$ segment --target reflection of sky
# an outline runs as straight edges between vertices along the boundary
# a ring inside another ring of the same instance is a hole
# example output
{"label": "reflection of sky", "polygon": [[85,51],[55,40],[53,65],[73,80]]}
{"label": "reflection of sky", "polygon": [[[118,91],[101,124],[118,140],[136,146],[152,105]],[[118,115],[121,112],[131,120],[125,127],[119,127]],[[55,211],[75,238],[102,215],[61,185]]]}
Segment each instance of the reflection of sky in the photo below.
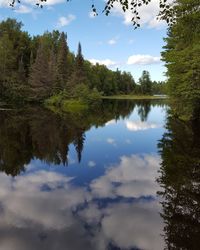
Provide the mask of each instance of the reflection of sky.
{"label": "reflection of sky", "polygon": [[109,121],[103,128],[93,128],[87,132],[81,163],[77,163],[75,151],[70,145],[70,163],[68,167],[48,165],[35,159],[27,167],[26,173],[13,178],[2,173],[0,175],[0,245],[2,250],[23,250],[42,249],[46,250],[79,249],[92,249],[103,250],[109,247],[125,249],[135,248],[140,249],[150,249],[155,250],[163,248],[162,239],[160,235],[162,231],[162,223],[159,215],[160,207],[156,194],[158,187],[155,181],[159,167],[160,160],[156,153],[157,140],[161,138],[163,131],[163,123],[164,115],[161,108],[153,107],[145,124],[158,124],[153,129],[137,130],[130,130],[126,127],[127,122],[140,122],[136,109],[127,120]]}

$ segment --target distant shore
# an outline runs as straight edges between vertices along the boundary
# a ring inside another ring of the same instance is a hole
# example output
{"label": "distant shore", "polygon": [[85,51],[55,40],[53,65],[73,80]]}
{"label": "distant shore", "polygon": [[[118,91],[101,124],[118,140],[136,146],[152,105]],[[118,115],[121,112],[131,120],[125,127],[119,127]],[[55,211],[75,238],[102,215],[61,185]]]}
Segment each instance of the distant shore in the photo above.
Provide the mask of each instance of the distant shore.
{"label": "distant shore", "polygon": [[169,97],[166,95],[151,95],[153,96],[149,95],[115,95],[113,96],[102,96],[102,99],[120,99],[124,100],[122,99],[137,100],[143,100],[147,99],[149,100],[153,99],[151,100],[160,99],[166,99]]}

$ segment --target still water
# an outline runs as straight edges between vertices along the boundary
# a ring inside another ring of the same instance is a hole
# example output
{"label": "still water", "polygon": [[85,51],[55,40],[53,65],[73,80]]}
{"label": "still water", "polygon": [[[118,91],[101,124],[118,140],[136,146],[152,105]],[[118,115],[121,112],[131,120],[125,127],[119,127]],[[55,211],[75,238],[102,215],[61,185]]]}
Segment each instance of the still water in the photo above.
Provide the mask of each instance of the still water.
{"label": "still water", "polygon": [[[168,108],[163,101],[106,101],[97,109],[77,114],[56,114],[50,111],[36,107],[32,107],[26,110],[1,111],[0,118],[0,250],[116,250],[145,249],[149,250],[174,249],[198,249],[199,237],[199,162],[200,148],[199,137],[193,136],[195,129],[166,116]],[[189,158],[187,152],[192,145]]]}

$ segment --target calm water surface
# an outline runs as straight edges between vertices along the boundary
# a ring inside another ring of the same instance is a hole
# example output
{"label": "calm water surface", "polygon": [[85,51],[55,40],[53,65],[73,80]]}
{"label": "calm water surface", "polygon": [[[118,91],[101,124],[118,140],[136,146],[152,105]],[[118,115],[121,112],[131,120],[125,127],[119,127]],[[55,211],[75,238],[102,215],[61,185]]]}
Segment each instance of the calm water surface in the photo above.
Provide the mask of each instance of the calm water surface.
{"label": "calm water surface", "polygon": [[[138,102],[130,101],[107,101],[98,108],[92,111],[74,115],[69,114],[61,115],[36,107],[21,111],[1,111],[0,117],[0,250],[7,250],[80,250],[94,250],[145,249],[160,250],[167,246],[178,244],[172,232],[179,233],[177,225],[174,231],[167,227],[173,228],[169,221],[176,209],[170,210],[170,206],[177,195],[176,188],[172,186],[177,182],[166,168],[169,157],[173,166],[173,149],[178,150],[171,140],[169,129],[173,121],[165,129],[167,105],[160,101],[142,101]],[[198,239],[198,234],[194,235],[190,229],[190,244]],[[185,145],[181,145],[180,156],[182,155],[179,171],[182,171],[184,159],[181,151]],[[183,227],[179,227],[183,239],[181,245],[186,240]],[[181,248],[184,249],[195,249],[195,242],[192,248]],[[181,199],[179,207],[184,204]],[[166,198],[165,190],[169,190]],[[175,127],[180,133],[180,128]],[[180,197],[184,196],[182,191]],[[190,142],[186,142],[187,147]]]}

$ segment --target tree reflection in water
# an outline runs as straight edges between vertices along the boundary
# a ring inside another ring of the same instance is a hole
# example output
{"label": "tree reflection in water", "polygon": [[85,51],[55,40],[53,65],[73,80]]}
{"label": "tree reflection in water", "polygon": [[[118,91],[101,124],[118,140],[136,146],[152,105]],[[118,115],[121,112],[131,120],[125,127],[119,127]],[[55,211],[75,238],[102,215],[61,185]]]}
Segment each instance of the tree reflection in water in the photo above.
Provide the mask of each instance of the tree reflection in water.
{"label": "tree reflection in water", "polygon": [[[105,101],[97,109],[77,114],[56,114],[48,110],[35,107],[20,111],[1,112],[0,121],[0,166],[2,173],[0,173],[0,244],[2,249],[27,250],[41,249],[46,250],[64,249],[77,250],[81,249],[94,250],[139,249],[158,250],[163,249],[163,240],[159,233],[163,230],[162,220],[159,214],[161,206],[156,195],[159,185],[155,180],[158,176],[158,170],[160,166],[160,157],[155,153],[155,142],[160,136],[163,131],[153,118],[147,119],[149,113],[152,106],[164,106],[163,102],[136,101]],[[96,160],[98,168],[77,168],[73,166],[68,168],[62,166],[68,164],[71,145],[74,145],[78,161],[81,161],[82,155],[98,153],[99,148],[103,146],[105,150],[101,152],[99,162],[97,157],[82,159],[85,167],[88,160]],[[117,135],[113,139],[117,139],[121,131],[126,134],[121,141],[117,141],[118,148],[106,142],[107,135],[113,129]],[[90,147],[96,147],[96,142],[88,143],[84,152],[84,143],[92,135],[105,137],[103,143],[92,151]],[[105,126],[111,121],[120,119],[126,119],[99,131],[91,130],[90,136],[85,133],[93,127]],[[141,150],[137,149],[147,144],[148,140],[153,140],[154,146]],[[113,157],[105,161],[104,155],[107,148]],[[43,162],[57,166],[52,168],[45,168]],[[131,139],[131,144],[123,144],[127,138]],[[156,137],[152,139],[153,129]],[[135,107],[136,112],[131,115]],[[138,122],[137,111],[140,117]],[[21,170],[27,170],[25,174]],[[90,174],[90,180],[86,179]],[[81,179],[80,183],[77,178]]]}
{"label": "tree reflection in water", "polygon": [[162,162],[158,181],[163,189],[160,193],[163,200],[162,203],[163,209],[162,214],[165,224],[164,230],[165,234],[166,249],[199,249],[200,245],[200,121],[185,122],[171,116],[168,117],[166,128],[169,130],[164,134],[162,139],[159,144],[160,153],[162,158]]}
{"label": "tree reflection in water", "polygon": [[[48,163],[68,165],[68,158],[69,144],[73,143],[77,153],[78,162],[80,162],[84,144],[85,136],[85,132],[87,131],[93,126],[97,127],[102,126],[108,121],[113,119],[117,120],[121,118],[125,118],[130,115],[136,105],[142,122],[146,120],[150,109],[150,105],[154,105],[149,101],[139,101],[135,102],[126,100],[127,101],[118,101],[105,101],[96,109],[74,114],[70,113],[62,114],[57,114],[45,109],[38,107],[32,107],[25,110],[17,111],[7,111],[1,112],[0,121],[0,170],[12,175],[15,176],[24,170],[24,166],[30,162],[34,158],[42,160]],[[162,102],[156,101],[155,105],[164,105]]]}

